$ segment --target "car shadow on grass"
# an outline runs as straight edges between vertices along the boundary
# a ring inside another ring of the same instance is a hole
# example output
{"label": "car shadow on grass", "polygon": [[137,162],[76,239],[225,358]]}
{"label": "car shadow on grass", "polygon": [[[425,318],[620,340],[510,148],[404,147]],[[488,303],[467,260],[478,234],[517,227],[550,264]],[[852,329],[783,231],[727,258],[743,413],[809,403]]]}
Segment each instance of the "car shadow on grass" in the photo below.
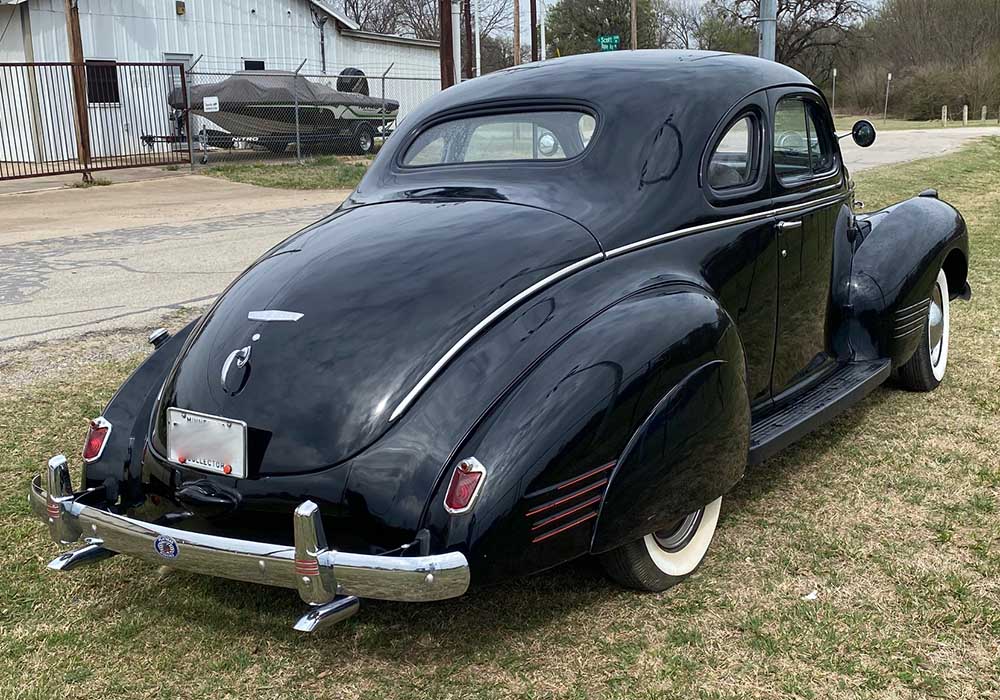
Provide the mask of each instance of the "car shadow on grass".
{"label": "car shadow on grass", "polygon": [[[605,578],[595,558],[583,557],[542,574],[473,588],[464,597],[433,603],[416,604],[363,600],[358,616],[307,637],[291,630],[291,623],[307,609],[295,592],[181,573],[169,584],[177,589],[190,586],[200,589],[213,613],[199,620],[204,627],[239,625],[241,633],[304,647],[319,655],[321,663],[347,663],[375,657],[392,663],[405,651],[407,663],[458,663],[459,659],[492,658],[501,653],[513,637],[545,628],[547,641],[564,639],[571,646],[581,619],[613,619],[614,611],[652,605],[683,606],[672,593],[644,594],[621,589]],[[836,478],[836,473],[817,473],[816,464],[824,454],[844,448],[872,411],[877,411],[898,393],[893,389],[879,389],[864,401],[772,459],[748,469],[745,476],[725,500],[719,527],[724,531],[728,521],[785,487],[804,480]],[[163,616],[176,616],[176,609],[164,601]],[[560,624],[569,617],[577,627]],[[668,614],[691,612],[677,608]],[[159,599],[148,603],[159,607]],[[701,585],[695,580],[685,585]]]}

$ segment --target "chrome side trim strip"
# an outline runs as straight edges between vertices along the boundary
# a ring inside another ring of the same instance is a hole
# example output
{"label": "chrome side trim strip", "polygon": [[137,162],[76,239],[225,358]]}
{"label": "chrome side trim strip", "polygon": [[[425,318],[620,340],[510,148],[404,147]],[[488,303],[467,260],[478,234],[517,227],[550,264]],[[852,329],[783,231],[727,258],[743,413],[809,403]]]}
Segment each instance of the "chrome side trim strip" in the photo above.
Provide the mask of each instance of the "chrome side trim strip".
{"label": "chrome side trim strip", "polygon": [[607,252],[605,256],[609,259],[670,240],[722,227],[755,221],[777,216],[796,213],[802,213],[812,209],[828,205],[844,199],[849,195],[842,193],[802,204],[791,205],[756,213],[703,224],[669,232],[624,245]]}
{"label": "chrome side trim strip", "polygon": [[404,413],[422,392],[455,356],[456,356],[482,332],[512,309],[541,290],[570,275],[605,259],[604,253],[597,253],[559,270],[544,278],[517,294],[485,317],[457,341],[421,378],[395,408],[389,418],[391,423]]}
{"label": "chrome side trim strip", "polygon": [[444,368],[455,357],[483,331],[512,309],[541,290],[582,269],[598,262],[674,239],[722,227],[795,213],[802,213],[846,199],[850,193],[841,193],[802,204],[791,205],[761,212],[680,229],[641,240],[603,253],[598,253],[559,270],[524,290],[493,311],[457,341],[420,379],[395,408],[389,418],[390,423],[400,417]]}

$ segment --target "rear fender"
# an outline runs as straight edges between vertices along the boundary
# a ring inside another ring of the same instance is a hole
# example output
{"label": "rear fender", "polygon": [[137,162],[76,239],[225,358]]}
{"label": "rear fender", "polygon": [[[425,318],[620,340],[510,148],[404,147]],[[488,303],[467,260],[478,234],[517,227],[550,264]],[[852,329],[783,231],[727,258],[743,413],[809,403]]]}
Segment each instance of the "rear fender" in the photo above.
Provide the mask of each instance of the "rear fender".
{"label": "rear fender", "polygon": [[101,415],[113,425],[108,441],[99,459],[84,466],[83,479],[85,487],[107,487],[112,501],[122,483],[129,483],[137,486],[141,467],[141,453],[149,427],[151,413],[159,390],[174,361],[195,324],[197,320],[190,323],[160,345],[137,367],[109,401]]}
{"label": "rear fender", "polygon": [[905,363],[918,346],[923,326],[918,321],[925,316],[930,292],[939,270],[945,268],[952,296],[960,296],[965,292],[969,250],[966,223],[956,209],[932,196],[918,196],[858,219],[861,241],[854,255],[850,285],[850,339],[855,359],[862,360],[889,357],[895,367]]}
{"label": "rear fender", "polygon": [[[742,347],[730,318],[705,290],[686,283],[675,283],[636,293],[599,313],[550,352],[495,405],[456,454],[459,459],[474,455],[489,471],[475,507],[468,514],[452,516],[436,530],[447,530],[447,547],[468,551],[474,576],[479,580],[536,572],[589,552],[593,541],[612,547],[624,533],[694,509],[713,499],[737,482],[746,463],[749,412]],[[676,451],[668,465],[651,463],[656,420],[669,415],[692,423],[669,438],[717,440],[714,444],[661,446]],[[729,414],[710,436],[695,427],[697,406],[708,407],[710,420],[720,419],[714,404],[723,404]],[[637,481],[633,472],[655,472],[656,476],[638,488],[655,487],[638,509],[632,501]],[[438,503],[448,485],[445,478],[432,499]],[[634,440],[643,425],[650,440]],[[737,446],[720,448],[722,434]],[[694,454],[699,460],[695,466],[680,463]],[[610,505],[600,508],[606,489]],[[702,453],[719,451],[714,460]],[[726,431],[740,431],[734,439]]]}

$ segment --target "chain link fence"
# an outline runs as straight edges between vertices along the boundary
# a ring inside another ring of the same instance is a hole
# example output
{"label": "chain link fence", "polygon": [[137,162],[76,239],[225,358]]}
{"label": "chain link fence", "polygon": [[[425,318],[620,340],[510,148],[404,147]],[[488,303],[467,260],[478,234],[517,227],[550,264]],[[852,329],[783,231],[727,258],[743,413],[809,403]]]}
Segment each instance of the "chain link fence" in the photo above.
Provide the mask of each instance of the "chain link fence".
{"label": "chain link fence", "polygon": [[392,65],[381,71],[369,71],[348,67],[333,75],[299,69],[226,71],[196,66],[187,73],[187,95],[182,95],[179,88],[172,91],[169,99],[173,122],[182,128],[185,124],[182,106],[186,101],[190,110],[190,137],[196,160],[202,164],[263,159],[298,159],[323,154],[362,156],[373,154],[395,129],[398,122],[404,115],[440,89],[439,76],[404,75]]}

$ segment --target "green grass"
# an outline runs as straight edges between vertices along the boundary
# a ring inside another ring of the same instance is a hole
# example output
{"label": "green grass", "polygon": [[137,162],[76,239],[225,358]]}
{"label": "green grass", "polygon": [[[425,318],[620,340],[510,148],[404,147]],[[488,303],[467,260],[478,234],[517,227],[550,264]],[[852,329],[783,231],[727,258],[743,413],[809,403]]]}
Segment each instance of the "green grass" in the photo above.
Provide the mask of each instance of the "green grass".
{"label": "green grass", "polygon": [[[854,123],[860,119],[867,119],[875,125],[877,130],[892,130],[934,129],[945,128],[940,120],[907,120],[894,118],[882,119],[881,115],[861,115],[857,116],[845,115],[836,115],[835,120],[835,127],[839,134],[850,130]],[[998,122],[994,113],[993,117],[985,121],[969,119],[968,127],[1000,127],[1000,122]],[[956,115],[951,113],[947,128],[962,127],[961,114]]]}
{"label": "green grass", "polygon": [[[63,549],[50,542],[44,525],[28,516],[25,483],[57,450],[77,454],[88,417],[95,415],[134,363],[106,365],[0,396],[0,516],[4,525],[0,567],[0,698],[550,698],[977,698],[1000,697],[1000,419],[1000,268],[1000,137],[945,157],[859,173],[857,194],[873,208],[934,185],[967,216],[972,238],[971,304],[954,304],[948,378],[932,395],[884,389],[776,458],[752,470],[725,501],[716,540],[703,567],[686,583],[663,594],[639,594],[613,587],[588,560],[541,575],[471,592],[460,600],[422,605],[364,602],[360,615],[315,637],[297,636],[288,625],[303,608],[295,593],[180,573],[159,574],[154,568],[122,557],[63,576],[44,570],[46,561]],[[801,599],[815,588],[817,600]]]}
{"label": "green grass", "polygon": [[371,163],[369,159],[348,158],[333,156],[320,156],[307,159],[301,164],[295,163],[239,163],[219,165],[205,169],[202,173],[236,182],[266,187],[286,189],[354,189]]}

